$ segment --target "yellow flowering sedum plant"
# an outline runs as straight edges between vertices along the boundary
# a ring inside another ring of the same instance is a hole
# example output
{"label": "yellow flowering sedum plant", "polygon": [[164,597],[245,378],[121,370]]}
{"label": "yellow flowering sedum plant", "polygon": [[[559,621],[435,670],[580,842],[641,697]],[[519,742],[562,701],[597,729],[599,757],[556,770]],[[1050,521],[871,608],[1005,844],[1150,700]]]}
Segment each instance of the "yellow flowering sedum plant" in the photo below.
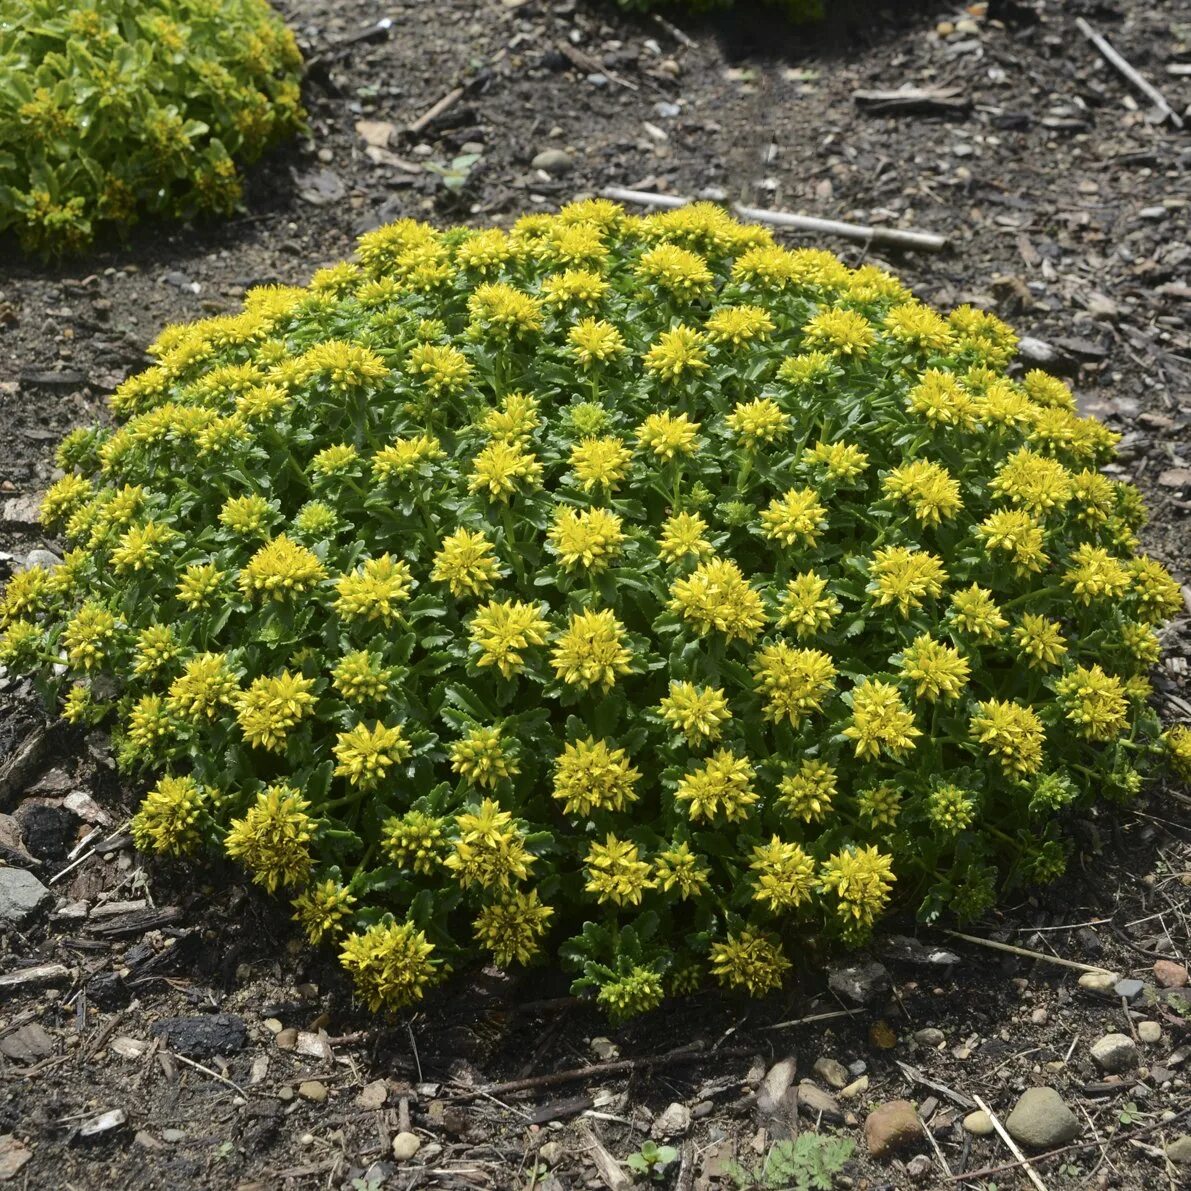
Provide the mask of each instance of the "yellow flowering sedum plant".
{"label": "yellow flowering sedum plant", "polygon": [[0,232],[12,228],[26,248],[49,256],[86,249],[101,223],[126,224],[142,212],[187,217],[200,212],[231,213],[239,201],[242,187],[235,162],[254,162],[268,146],[297,130],[303,120],[299,91],[300,56],[292,35],[264,0],[18,0],[0,0]]}
{"label": "yellow flowering sedum plant", "polygon": [[64,475],[44,497],[43,519],[68,545],[61,567],[19,574],[3,596],[3,660],[39,674],[73,721],[113,720],[122,766],[156,775],[133,825],[140,846],[183,857],[214,846],[286,899],[311,941],[332,941],[370,1006],[406,1006],[467,961],[530,965],[557,949],[609,1015],[624,1018],[705,979],[760,995],[779,985],[796,941],[863,941],[895,895],[927,917],[980,915],[1001,886],[1052,880],[1064,870],[1063,818],[1101,793],[1127,799],[1162,753],[1191,764],[1187,734],[1160,736],[1145,674],[1159,654],[1155,626],[1178,605],[1179,590],[1159,564],[1135,552],[1143,506],[1136,490],[1101,474],[1116,436],[1076,411],[1068,388],[1040,371],[1009,379],[1016,338],[997,318],[966,306],[941,316],[876,266],[849,269],[828,252],[785,248],[707,204],[641,218],[592,199],[500,229],[446,231],[406,220],[364,235],[355,260],[317,271],[308,288],[255,288],[240,313],[167,329],[152,349],[158,361],[115,391],[115,427],[74,430],[58,450]]}

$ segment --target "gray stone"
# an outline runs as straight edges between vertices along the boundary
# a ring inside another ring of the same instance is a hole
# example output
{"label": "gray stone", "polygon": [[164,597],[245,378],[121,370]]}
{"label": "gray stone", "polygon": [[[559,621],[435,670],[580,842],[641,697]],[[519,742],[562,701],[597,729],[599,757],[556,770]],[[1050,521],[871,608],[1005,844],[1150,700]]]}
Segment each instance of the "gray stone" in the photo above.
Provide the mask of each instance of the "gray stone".
{"label": "gray stone", "polygon": [[1007,1130],[1018,1143],[1036,1150],[1043,1150],[1069,1143],[1080,1135],[1082,1126],[1054,1088],[1035,1087],[1025,1090],[1004,1124]]}
{"label": "gray stone", "polygon": [[687,1106],[679,1102],[673,1102],[654,1121],[651,1130],[651,1136],[658,1140],[684,1136],[690,1128],[691,1120],[691,1114]]}
{"label": "gray stone", "polygon": [[36,548],[29,551],[25,557],[24,564],[25,570],[40,566],[45,569],[52,569],[58,566],[62,560],[55,552],[42,548]]}
{"label": "gray stone", "polygon": [[1120,1033],[1109,1033],[1092,1045],[1090,1052],[1094,1060],[1105,1073],[1118,1074],[1131,1070],[1137,1065],[1139,1056],[1136,1044],[1131,1037]]}
{"label": "gray stone", "polygon": [[388,1090],[385,1080],[380,1079],[371,1082],[364,1087],[357,1096],[355,1101],[356,1105],[364,1109],[373,1110],[381,1108],[386,1102]]}
{"label": "gray stone", "polygon": [[1118,981],[1114,987],[1115,994],[1128,1000],[1132,1000],[1141,994],[1145,987],[1144,982],[1133,978],[1125,978]]}
{"label": "gray stone", "polygon": [[572,167],[572,159],[566,151],[554,148],[550,148],[540,152],[533,158],[531,163],[534,168],[556,176],[567,173]]}
{"label": "gray stone", "polygon": [[5,500],[0,513],[0,520],[14,525],[33,526],[39,524],[39,513],[41,501],[41,496],[38,492],[11,497]]}
{"label": "gray stone", "polygon": [[1166,1148],[1166,1155],[1174,1164],[1187,1166],[1191,1164],[1191,1135],[1183,1134],[1170,1142]]}
{"label": "gray stone", "polygon": [[851,1079],[848,1069],[837,1060],[823,1055],[815,1063],[813,1067],[815,1074],[831,1087],[839,1090],[847,1086]]}
{"label": "gray stone", "polygon": [[907,1176],[914,1182],[924,1182],[930,1177],[933,1165],[931,1158],[924,1154],[920,1154],[911,1159],[907,1164],[906,1169]]}
{"label": "gray stone", "polygon": [[963,1128],[970,1134],[977,1136],[990,1136],[994,1131],[992,1120],[984,1110],[976,1110],[963,1118]]}
{"label": "gray stone", "polygon": [[32,1064],[52,1054],[54,1047],[53,1038],[37,1022],[30,1022],[0,1039],[0,1053],[11,1060],[25,1064]]}
{"label": "gray stone", "polygon": [[208,1058],[218,1054],[232,1054],[242,1049],[247,1041],[247,1027],[243,1019],[231,1014],[219,1013],[203,1016],[165,1018],[150,1027],[153,1034],[161,1037],[171,1050],[186,1057],[196,1059]]}
{"label": "gray stone", "polygon": [[19,927],[31,919],[51,898],[50,892],[38,878],[26,870],[17,868],[0,868],[0,924],[6,923]]}
{"label": "gray stone", "polygon": [[933,1027],[917,1030],[914,1034],[914,1039],[920,1044],[925,1046],[934,1047],[941,1045],[945,1042],[945,1034],[940,1030]]}
{"label": "gray stone", "polygon": [[828,982],[831,989],[846,1000],[858,1005],[865,1005],[890,988],[890,979],[888,971],[881,963],[874,961],[865,964],[835,969],[829,973]]}

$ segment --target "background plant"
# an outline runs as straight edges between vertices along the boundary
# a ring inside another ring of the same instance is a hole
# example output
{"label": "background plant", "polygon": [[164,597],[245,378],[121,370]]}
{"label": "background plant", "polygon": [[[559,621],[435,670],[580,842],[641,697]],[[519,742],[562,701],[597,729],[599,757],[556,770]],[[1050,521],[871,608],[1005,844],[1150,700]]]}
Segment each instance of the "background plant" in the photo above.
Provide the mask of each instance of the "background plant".
{"label": "background plant", "polygon": [[[739,0],[615,0],[622,8],[632,11],[649,11],[660,9],[686,8],[698,12],[731,8]],[[807,22],[822,20],[826,12],[824,0],[761,0],[767,5],[780,11],[783,16],[795,22]]]}
{"label": "background plant", "polygon": [[750,1169],[733,1162],[726,1172],[739,1191],[831,1191],[838,1175],[843,1172],[855,1148],[855,1144],[850,1138],[834,1137],[804,1131],[795,1139],[776,1142],[759,1167]]}
{"label": "background plant", "polygon": [[0,0],[0,231],[13,228],[26,248],[49,255],[83,250],[101,223],[126,224],[141,212],[186,217],[202,212],[229,214],[240,200],[241,184],[236,163],[249,163],[302,124],[298,77],[302,61],[291,33],[263,0],[81,0],[67,5],[53,0]]}
{"label": "background plant", "polygon": [[42,517],[70,546],[59,569],[24,571],[5,590],[0,659],[34,673],[73,721],[112,720],[122,766],[159,775],[133,822],[139,845],[183,857],[216,846],[288,899],[312,942],[331,941],[372,1007],[407,1005],[457,965],[488,956],[503,965],[535,963],[556,945],[577,981],[614,1018],[642,1011],[707,979],[757,995],[778,987],[787,968],[786,940],[863,942],[895,893],[924,917],[980,915],[1002,887],[1054,880],[1067,862],[1064,820],[1100,796],[1130,799],[1161,754],[1191,770],[1191,732],[1159,733],[1145,674],[1159,654],[1154,626],[1181,602],[1174,580],[1135,547],[1144,512],[1137,490],[1100,474],[1116,435],[1075,412],[1071,391],[1040,371],[1009,379],[1016,337],[1000,320],[967,306],[940,316],[871,264],[852,271],[826,251],[785,249],[706,203],[640,219],[597,199],[486,231],[398,222],[362,237],[356,260],[318,271],[308,288],[257,288],[241,313],[165,330],[154,347],[157,363],[114,393],[115,427],[73,431],[57,454],[66,475],[47,492]]}

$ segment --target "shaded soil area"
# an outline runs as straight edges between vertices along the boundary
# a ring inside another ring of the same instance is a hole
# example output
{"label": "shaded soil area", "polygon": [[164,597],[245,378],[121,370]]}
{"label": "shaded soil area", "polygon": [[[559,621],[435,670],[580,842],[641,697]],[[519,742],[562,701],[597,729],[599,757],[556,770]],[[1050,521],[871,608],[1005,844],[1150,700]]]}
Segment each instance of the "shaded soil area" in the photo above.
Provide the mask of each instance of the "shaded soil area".
{"label": "shaded soil area", "polygon": [[[380,1025],[354,1005],[332,956],[300,946],[281,911],[215,863],[196,874],[138,858],[124,829],[136,797],[115,778],[104,738],[46,724],[29,690],[0,675],[0,865],[31,871],[53,895],[21,921],[0,925],[0,1178],[20,1187],[628,1187],[626,1159],[652,1135],[677,1153],[658,1184],[683,1189],[733,1187],[799,1128],[857,1141],[845,1178],[858,1188],[949,1186],[948,1175],[1015,1161],[1001,1141],[960,1127],[978,1095],[1003,1122],[1026,1086],[1053,1086],[1076,1117],[1078,1148],[1037,1164],[1047,1188],[1181,1186],[1188,1177],[1165,1148],[1188,1129],[1188,993],[1162,985],[1191,949],[1191,799],[1168,789],[1080,825],[1086,858],[1064,883],[973,928],[974,935],[1137,980],[1099,992],[1079,985],[1080,970],[918,929],[919,946],[893,940],[869,956],[806,960],[798,986],[760,1005],[707,994],[615,1030],[568,997],[561,977],[483,972],[459,980],[421,1013]],[[1075,28],[1085,15],[1183,111],[1191,99],[1191,4],[1006,0],[984,6],[910,5],[874,16],[845,11],[819,33],[783,30],[754,15],[678,24],[624,16],[607,4],[513,0],[292,1],[282,6],[308,50],[310,136],[252,172],[243,215],[220,226],[143,225],[84,261],[46,268],[0,242],[0,572],[47,548],[33,516],[56,440],[72,425],[102,417],[104,394],[147,361],[143,350],[165,323],[234,309],[250,284],[298,281],[348,253],[359,232],[395,217],[500,223],[614,184],[947,235],[946,252],[883,258],[930,303],[984,305],[1030,336],[1028,355],[1071,379],[1082,405],[1125,435],[1115,472],[1140,485],[1153,513],[1143,544],[1185,584],[1191,571],[1191,207],[1191,138],[1160,122]],[[1187,615],[1166,629],[1156,697],[1166,719],[1191,719]],[[871,1110],[904,1097],[927,1129],[878,1159],[862,1126]],[[905,86],[935,91],[925,110],[898,116],[861,109],[853,93]],[[1107,1072],[1090,1049],[1108,1033],[1123,1033],[1135,1049],[1121,1071]],[[1017,1167],[976,1177],[968,1187],[1030,1186]],[[462,93],[416,133],[408,128],[458,87]],[[837,243],[850,265],[872,255],[863,244]],[[850,979],[840,967],[873,961],[877,968]],[[360,36],[391,17],[391,34]]]}

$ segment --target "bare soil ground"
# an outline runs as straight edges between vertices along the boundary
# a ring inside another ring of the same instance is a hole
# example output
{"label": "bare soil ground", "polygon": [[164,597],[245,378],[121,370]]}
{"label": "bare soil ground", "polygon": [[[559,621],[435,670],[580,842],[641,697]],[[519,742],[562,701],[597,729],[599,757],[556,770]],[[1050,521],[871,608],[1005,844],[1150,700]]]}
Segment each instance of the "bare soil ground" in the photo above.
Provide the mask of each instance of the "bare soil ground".
{"label": "bare soil ground", "polygon": [[[0,674],[0,863],[32,869],[55,898],[22,929],[0,927],[0,1179],[25,1188],[625,1187],[624,1158],[664,1131],[679,1154],[662,1183],[685,1190],[733,1185],[729,1165],[757,1166],[774,1140],[802,1127],[854,1138],[859,1144],[846,1178],[857,1188],[948,1186],[947,1175],[1015,1161],[999,1139],[970,1136],[959,1123],[979,1095],[1002,1120],[1028,1085],[1054,1086],[1081,1121],[1080,1147],[1038,1165],[1046,1187],[1180,1187],[1188,1175],[1164,1150],[1188,1125],[1188,993],[1161,989],[1152,965],[1191,952],[1191,799],[1171,789],[1083,823],[1084,860],[1062,885],[992,916],[974,934],[1139,979],[1135,999],[1079,989],[1079,971],[918,930],[926,949],[886,943],[872,955],[893,981],[858,1005],[833,991],[816,956],[787,993],[757,1005],[707,993],[616,1031],[568,997],[561,978],[480,973],[459,980],[420,1014],[380,1024],[355,1006],[331,956],[300,947],[279,910],[216,863],[200,874],[142,861],[121,829],[137,798],[114,778],[103,739],[47,724],[28,691]],[[978,302],[1050,346],[1085,406],[1124,433],[1118,471],[1139,483],[1153,511],[1144,544],[1186,584],[1191,567],[1191,244],[1191,139],[1156,122],[1074,28],[1085,14],[1183,110],[1190,99],[1191,7],[1186,0],[911,6],[864,20],[845,13],[814,37],[747,14],[675,27],[573,0],[290,0],[282,6],[314,59],[306,90],[312,136],[254,170],[243,216],[216,226],[143,225],[85,261],[45,268],[0,241],[0,531],[1,569],[44,548],[33,515],[56,439],[72,425],[101,416],[105,392],[146,361],[142,350],[164,323],[232,309],[250,283],[295,282],[348,253],[358,232],[399,215],[496,223],[615,184],[946,233],[947,253],[887,259],[928,302]],[[968,103],[946,115],[863,115],[852,92],[905,85],[954,88]],[[872,1108],[905,1096],[929,1129],[891,1160],[870,1155],[860,1126]],[[1186,615],[1167,629],[1157,699],[1167,719],[1191,719]],[[1091,1059],[1090,1044],[1116,1030],[1140,1039],[1137,1065],[1108,1076]],[[760,1110],[761,1078],[790,1056],[804,1085],[772,1115]],[[458,84],[464,95],[417,136],[403,130]],[[1030,1186],[1017,1165],[966,1183],[984,1188]],[[569,166],[549,175],[530,163],[544,149],[564,149]],[[407,1129],[421,1140],[415,1157],[394,1159],[391,1139]],[[346,41],[385,17],[394,22],[388,39]],[[838,244],[850,264],[866,250]]]}

